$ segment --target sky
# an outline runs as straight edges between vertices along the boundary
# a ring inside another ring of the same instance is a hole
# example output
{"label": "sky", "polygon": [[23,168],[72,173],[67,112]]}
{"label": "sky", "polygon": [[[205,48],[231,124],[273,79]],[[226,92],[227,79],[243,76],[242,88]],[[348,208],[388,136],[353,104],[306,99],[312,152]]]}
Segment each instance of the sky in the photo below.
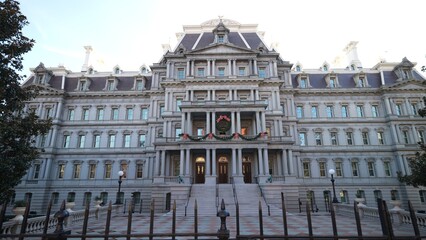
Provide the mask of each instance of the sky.
{"label": "sky", "polygon": [[301,63],[304,68],[318,68],[325,62],[331,64],[332,69],[334,59],[341,54],[344,47],[351,41],[358,41],[358,55],[363,67],[370,68],[383,59],[389,62],[400,62],[404,56],[413,62],[417,62],[417,69],[426,64],[426,33],[424,29],[426,5],[425,0],[320,0],[275,1],[269,0],[256,1],[248,0],[217,0],[213,1],[193,0],[76,0],[70,1],[52,0],[21,0],[21,11],[27,18],[30,23],[23,30],[24,35],[36,41],[32,51],[24,55],[24,74],[30,76],[30,68],[35,68],[42,61],[46,67],[55,67],[62,65],[74,72],[79,72],[84,62],[85,54],[84,46],[90,45],[93,49],[90,60],[96,71],[111,71],[118,64],[123,71],[137,71],[144,63],[148,66],[161,59],[163,52],[161,45],[168,43],[174,48],[176,44],[176,32],[183,32],[182,25],[198,25],[205,21],[221,17],[234,20],[242,24],[258,24],[258,31],[265,31],[265,42],[267,46],[275,43],[282,59],[294,63]]}

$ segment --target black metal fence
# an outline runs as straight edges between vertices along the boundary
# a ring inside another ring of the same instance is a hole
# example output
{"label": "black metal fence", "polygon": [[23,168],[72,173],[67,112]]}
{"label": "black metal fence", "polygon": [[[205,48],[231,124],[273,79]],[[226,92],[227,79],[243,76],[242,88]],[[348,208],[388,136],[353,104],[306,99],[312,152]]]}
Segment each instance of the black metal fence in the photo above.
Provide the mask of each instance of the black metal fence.
{"label": "black metal fence", "polygon": [[[0,239],[5,239],[9,238],[22,240],[25,239],[84,239],[88,238],[105,239],[160,239],[221,239],[225,240],[230,239],[317,239],[382,239],[390,240],[397,239],[422,239],[426,237],[421,235],[416,219],[415,212],[410,203],[408,201],[410,216],[411,214],[413,233],[411,236],[395,236],[392,224],[391,216],[388,209],[385,201],[378,199],[378,209],[381,228],[382,232],[375,236],[368,236],[363,233],[358,206],[354,203],[353,208],[357,234],[352,236],[338,234],[335,209],[333,203],[330,204],[330,219],[332,226],[333,235],[320,235],[314,233],[314,228],[312,224],[312,215],[310,203],[306,203],[306,217],[308,228],[308,234],[302,235],[289,235],[287,211],[283,193],[281,193],[282,227],[282,234],[270,235],[264,233],[263,214],[260,202],[258,218],[259,234],[249,235],[241,233],[239,206],[237,202],[235,215],[236,225],[236,232],[232,235],[236,238],[230,238],[231,234],[227,226],[227,218],[231,215],[226,210],[223,198],[217,216],[221,220],[216,232],[200,232],[198,220],[198,207],[196,201],[194,208],[193,230],[188,232],[176,232],[176,204],[174,201],[171,211],[172,216],[170,233],[156,233],[154,230],[154,213],[155,201],[151,202],[149,217],[149,230],[145,233],[132,233],[133,216],[135,204],[128,204],[127,219],[127,232],[118,234],[116,231],[111,231],[111,225],[113,204],[109,203],[106,213],[104,229],[100,230],[101,233],[88,233],[89,207],[88,203],[85,209],[82,227],[80,233],[73,233],[64,229],[64,223],[69,215],[65,208],[65,200],[62,204],[60,210],[53,215],[51,213],[52,202],[49,203],[43,227],[41,231],[28,231],[27,226],[28,216],[30,209],[29,202],[24,215],[19,232],[13,233],[4,233],[2,226],[7,204],[2,205],[0,217]],[[52,215],[57,221],[56,226],[50,230],[48,224]]]}

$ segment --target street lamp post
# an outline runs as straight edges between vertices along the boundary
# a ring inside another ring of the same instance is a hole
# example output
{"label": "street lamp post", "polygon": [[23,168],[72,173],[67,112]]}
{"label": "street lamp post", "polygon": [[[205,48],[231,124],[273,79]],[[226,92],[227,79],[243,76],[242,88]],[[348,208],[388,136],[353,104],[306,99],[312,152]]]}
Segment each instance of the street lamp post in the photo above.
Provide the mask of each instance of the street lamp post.
{"label": "street lamp post", "polygon": [[122,177],[124,174],[124,172],[123,171],[119,171],[118,174],[119,176],[118,185],[119,183],[118,187],[118,191],[116,199],[116,203],[114,204],[122,204],[121,201],[120,194],[121,196],[121,189]]}
{"label": "street lamp post", "polygon": [[335,183],[334,175],[335,171],[334,169],[330,169],[329,172],[330,176],[331,174],[331,179],[333,191],[333,198],[332,202],[335,203],[339,203],[337,199],[335,190],[335,186],[334,181]]}

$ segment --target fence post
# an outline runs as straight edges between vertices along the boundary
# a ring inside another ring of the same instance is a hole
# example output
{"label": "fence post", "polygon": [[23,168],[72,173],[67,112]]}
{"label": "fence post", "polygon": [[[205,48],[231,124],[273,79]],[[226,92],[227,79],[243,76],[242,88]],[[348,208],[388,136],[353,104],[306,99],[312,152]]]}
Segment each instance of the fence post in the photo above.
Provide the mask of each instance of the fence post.
{"label": "fence post", "polygon": [[222,199],[221,206],[221,210],[217,212],[217,217],[219,217],[221,222],[220,227],[217,232],[217,233],[219,240],[228,240],[230,235],[230,231],[227,229],[226,224],[226,219],[229,215],[230,216],[229,212],[225,210],[225,206],[224,199]]}
{"label": "fence post", "polygon": [[420,233],[418,225],[417,218],[415,214],[414,210],[412,206],[411,201],[408,201],[408,205],[411,219],[411,222],[414,230],[415,236],[415,240],[420,239]]}
{"label": "fence post", "polygon": [[287,219],[286,208],[285,203],[284,196],[283,192],[281,192],[281,196],[282,210],[283,224],[285,239],[289,239],[287,238],[288,236],[288,232]]}
{"label": "fence post", "polygon": [[56,236],[48,238],[48,240],[65,240],[68,238],[65,236],[71,234],[71,230],[64,230],[64,221],[68,216],[69,218],[69,213],[66,209],[65,211],[65,200],[63,200],[59,211],[58,211],[54,214],[54,218],[57,218],[58,220],[54,234],[58,234]]}

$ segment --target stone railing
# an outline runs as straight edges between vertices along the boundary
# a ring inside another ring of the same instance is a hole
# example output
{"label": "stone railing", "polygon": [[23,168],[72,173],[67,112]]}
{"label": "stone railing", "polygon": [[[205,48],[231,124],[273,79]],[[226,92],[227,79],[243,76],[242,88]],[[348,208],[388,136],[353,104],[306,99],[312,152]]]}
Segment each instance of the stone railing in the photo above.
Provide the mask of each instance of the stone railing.
{"label": "stone railing", "polygon": [[[412,224],[412,220],[409,211],[404,211],[406,210],[399,208],[394,208],[389,210],[393,224],[399,225],[404,224]],[[369,207],[362,204],[358,206],[360,218],[367,217],[375,218],[379,218],[379,212],[377,208]],[[349,204],[334,204],[336,213],[340,214],[353,216],[354,212],[353,205]],[[416,219],[419,227],[426,227],[426,214],[415,213]]]}
{"label": "stone railing", "polygon": [[[45,226],[46,218],[45,216],[39,216],[41,217],[28,218],[25,233],[37,233],[42,232]],[[22,220],[10,220],[7,222],[3,223],[2,230],[1,228],[0,234],[15,234],[20,233],[22,224]],[[76,211],[69,211],[69,217],[65,221],[65,225],[70,228],[83,222],[85,210],[80,210]],[[107,206],[103,207],[96,207],[89,209],[89,219],[99,219],[102,215],[106,215],[108,208]],[[50,229],[55,229],[58,221],[52,213],[49,218],[48,227],[48,233]],[[116,214],[121,206],[122,205],[112,205],[112,214]]]}

